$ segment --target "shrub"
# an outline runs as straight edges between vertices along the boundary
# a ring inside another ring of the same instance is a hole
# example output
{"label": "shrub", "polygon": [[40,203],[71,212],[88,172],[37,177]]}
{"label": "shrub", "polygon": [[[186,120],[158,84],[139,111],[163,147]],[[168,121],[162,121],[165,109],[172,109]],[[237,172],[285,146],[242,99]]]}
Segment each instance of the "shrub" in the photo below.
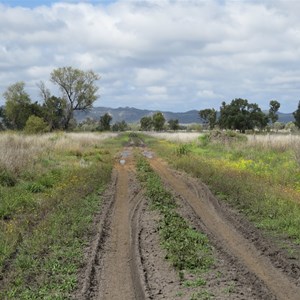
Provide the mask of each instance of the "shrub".
{"label": "shrub", "polygon": [[49,127],[48,124],[41,118],[33,115],[31,116],[30,116],[26,122],[25,128],[25,132],[29,134],[31,134],[44,133],[49,131]]}

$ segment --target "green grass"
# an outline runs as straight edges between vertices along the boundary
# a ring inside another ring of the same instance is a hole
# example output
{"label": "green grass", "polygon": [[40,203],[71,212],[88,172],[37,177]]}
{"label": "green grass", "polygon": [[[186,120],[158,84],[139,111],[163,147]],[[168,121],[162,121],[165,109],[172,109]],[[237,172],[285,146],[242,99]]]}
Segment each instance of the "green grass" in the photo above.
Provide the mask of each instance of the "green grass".
{"label": "green grass", "polygon": [[300,244],[300,193],[299,186],[300,170],[293,154],[293,149],[289,147],[282,148],[274,147],[249,146],[246,141],[237,140],[224,142],[209,139],[204,136],[198,142],[189,144],[185,146],[189,151],[178,151],[184,146],[164,141],[152,141],[152,146],[159,154],[167,159],[174,167],[185,171],[200,179],[207,184],[216,195],[221,199],[228,202],[242,212],[260,228],[270,230],[279,235],[291,238],[296,244]]}
{"label": "green grass", "polygon": [[[82,267],[83,252],[88,242],[92,230],[91,226],[95,215],[101,208],[101,194],[110,180],[115,154],[122,145],[118,139],[111,139],[106,141],[92,142],[85,141],[84,146],[77,145],[75,153],[68,149],[68,139],[65,147],[57,148],[41,154],[34,164],[34,168],[23,169],[19,174],[14,185],[1,185],[0,190],[0,275],[2,279],[0,291],[0,299],[69,299],[72,292],[76,287],[78,270]],[[57,139],[49,141],[56,144]]]}
{"label": "green grass", "polygon": [[[208,239],[205,235],[191,228],[185,219],[180,216],[176,211],[177,206],[173,196],[170,192],[165,189],[159,177],[152,169],[149,164],[144,158],[140,158],[137,163],[138,176],[145,185],[147,198],[151,201],[151,207],[161,212],[162,217],[159,223],[159,233],[161,240],[162,247],[166,250],[167,254],[166,258],[169,260],[176,270],[178,270],[180,279],[184,280],[184,275],[183,270],[200,272],[208,270],[213,263],[213,260],[211,250]],[[200,279],[193,284],[198,285]]]}

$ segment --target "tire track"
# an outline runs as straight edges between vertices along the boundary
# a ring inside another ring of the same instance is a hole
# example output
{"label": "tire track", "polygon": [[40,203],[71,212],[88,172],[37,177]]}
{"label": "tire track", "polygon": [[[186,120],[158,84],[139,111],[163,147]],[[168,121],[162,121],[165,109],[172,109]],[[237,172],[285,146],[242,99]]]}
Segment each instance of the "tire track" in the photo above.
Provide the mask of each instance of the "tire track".
{"label": "tire track", "polygon": [[101,220],[99,224],[97,237],[94,242],[90,254],[90,258],[85,271],[85,279],[80,292],[75,297],[75,299],[99,299],[103,300],[134,299],[142,300],[145,299],[146,282],[140,255],[139,236],[139,221],[143,199],[143,194],[141,190],[133,192],[130,188],[132,184],[130,181],[133,170],[131,152],[129,149],[125,149],[122,155],[122,159],[115,164],[113,180],[111,187],[109,189],[109,194],[104,204],[100,217]]}
{"label": "tire track", "polygon": [[135,282],[135,299],[146,299],[147,294],[147,298],[151,298],[149,285],[147,279],[147,275],[142,261],[141,244],[140,235],[141,231],[140,220],[142,207],[145,199],[142,189],[134,198],[132,201],[135,203],[134,207],[131,211],[131,218],[130,216],[131,224],[131,250],[132,248],[130,260],[131,264],[130,263],[132,278],[133,282]]}
{"label": "tire track", "polygon": [[282,273],[272,265],[268,258],[262,256],[256,248],[237,231],[235,227],[226,220],[221,211],[216,208],[211,200],[211,195],[207,195],[208,191],[200,194],[196,191],[191,190],[191,186],[181,178],[176,177],[166,166],[161,160],[153,159],[149,161],[153,168],[167,184],[175,191],[184,198],[211,233],[227,251],[234,255],[249,271],[262,281],[277,299],[288,300],[299,300],[300,290],[293,281]]}
{"label": "tire track", "polygon": [[97,219],[100,219],[95,223],[99,223],[97,224],[98,230],[96,237],[91,246],[91,250],[86,254],[89,258],[85,270],[84,274],[82,275],[83,279],[80,280],[82,288],[71,298],[76,299],[93,299],[95,294],[97,293],[98,286],[99,270],[101,269],[101,265],[103,254],[104,246],[109,235],[109,231],[111,224],[111,217],[114,205],[115,205],[115,198],[111,191],[111,190],[115,190],[117,179],[117,173],[113,172],[112,178],[112,182],[109,189],[106,192],[104,196],[104,202],[101,209],[101,212]]}

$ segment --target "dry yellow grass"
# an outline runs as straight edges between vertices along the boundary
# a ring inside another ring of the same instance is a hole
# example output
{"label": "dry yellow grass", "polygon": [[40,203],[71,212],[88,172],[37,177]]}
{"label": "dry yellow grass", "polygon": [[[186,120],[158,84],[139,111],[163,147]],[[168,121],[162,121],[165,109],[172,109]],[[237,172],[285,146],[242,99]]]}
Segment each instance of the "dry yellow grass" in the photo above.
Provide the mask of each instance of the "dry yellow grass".
{"label": "dry yellow grass", "polygon": [[248,136],[248,141],[247,146],[258,147],[260,147],[264,149],[272,149],[281,152],[287,151],[291,150],[294,154],[294,158],[300,167],[300,135],[285,135],[279,134],[277,135],[257,135],[259,136],[254,135]]}
{"label": "dry yellow grass", "polygon": [[285,150],[289,148],[293,148],[300,145],[300,135],[290,135],[277,134],[275,135],[248,135],[248,145],[251,146],[260,146],[266,148],[270,148],[279,149]]}
{"label": "dry yellow grass", "polygon": [[146,134],[159,139],[164,139],[169,141],[178,142],[191,142],[197,140],[201,134],[198,132],[143,132]]}
{"label": "dry yellow grass", "polygon": [[54,133],[42,135],[25,135],[14,133],[6,133],[8,132],[0,134],[0,170],[4,169],[17,175],[28,167],[32,167],[37,159],[42,155],[46,155],[51,153],[54,151],[81,151],[88,146],[95,146],[105,139],[116,136],[115,133]]}

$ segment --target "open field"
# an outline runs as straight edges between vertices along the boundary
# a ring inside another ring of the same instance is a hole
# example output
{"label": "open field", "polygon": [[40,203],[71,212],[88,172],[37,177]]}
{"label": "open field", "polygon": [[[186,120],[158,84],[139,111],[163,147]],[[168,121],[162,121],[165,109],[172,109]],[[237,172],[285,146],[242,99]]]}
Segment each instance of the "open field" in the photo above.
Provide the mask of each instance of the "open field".
{"label": "open field", "polygon": [[191,143],[182,145],[168,143],[163,140],[155,147],[159,153],[169,159],[172,165],[189,173],[203,180],[218,196],[240,210],[260,227],[266,228],[294,239],[295,243],[300,244],[300,227],[299,212],[300,195],[299,136],[256,136],[244,137],[231,133],[215,133],[210,136],[203,136]]}
{"label": "open field", "polygon": [[14,134],[1,134],[0,139],[1,151],[0,164],[0,299],[59,299],[70,292],[76,284],[76,272],[81,263],[84,245],[88,242],[87,236],[94,214],[94,210],[99,210],[101,200],[99,196],[109,181],[113,163],[113,157],[116,146],[112,144],[104,144],[111,135],[97,135],[65,134],[60,133],[40,136],[25,136]]}
{"label": "open field", "polygon": [[297,154],[298,137],[280,137],[281,144],[268,137],[245,138],[233,133],[191,134],[156,134],[151,136],[132,133],[111,136],[102,134],[60,134],[33,136],[4,135],[0,137],[3,156],[0,160],[0,227],[0,298],[7,299],[244,299],[298,299],[300,291],[300,202],[299,189],[300,175]]}

